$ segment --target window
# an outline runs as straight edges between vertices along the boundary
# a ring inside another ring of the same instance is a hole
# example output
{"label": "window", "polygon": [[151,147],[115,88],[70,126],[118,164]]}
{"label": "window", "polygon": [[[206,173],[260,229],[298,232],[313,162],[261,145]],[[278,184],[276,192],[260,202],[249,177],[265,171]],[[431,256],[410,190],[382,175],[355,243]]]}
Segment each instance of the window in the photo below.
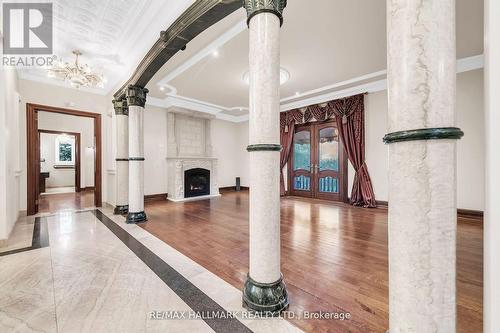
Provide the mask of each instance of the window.
{"label": "window", "polygon": [[55,142],[55,164],[63,166],[75,166],[75,136],[69,136],[64,134],[56,137]]}

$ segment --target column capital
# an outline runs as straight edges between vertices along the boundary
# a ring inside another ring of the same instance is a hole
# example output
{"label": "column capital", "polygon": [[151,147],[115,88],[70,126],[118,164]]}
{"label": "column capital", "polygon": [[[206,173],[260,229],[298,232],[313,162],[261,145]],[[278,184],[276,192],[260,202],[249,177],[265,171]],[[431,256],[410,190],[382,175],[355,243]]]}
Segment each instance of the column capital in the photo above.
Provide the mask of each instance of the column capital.
{"label": "column capital", "polygon": [[146,100],[146,96],[149,91],[145,88],[138,86],[130,85],[127,87],[126,94],[127,102],[128,106],[139,106],[144,107],[145,105]]}
{"label": "column capital", "polygon": [[243,0],[243,5],[247,12],[247,25],[249,25],[251,18],[256,15],[260,13],[266,12],[275,14],[280,20],[280,25],[284,24],[283,23],[283,18],[282,13],[287,4],[287,0]]}
{"label": "column capital", "polygon": [[115,99],[112,101],[116,115],[128,115],[128,108],[127,101],[124,97],[124,99],[116,100]]}

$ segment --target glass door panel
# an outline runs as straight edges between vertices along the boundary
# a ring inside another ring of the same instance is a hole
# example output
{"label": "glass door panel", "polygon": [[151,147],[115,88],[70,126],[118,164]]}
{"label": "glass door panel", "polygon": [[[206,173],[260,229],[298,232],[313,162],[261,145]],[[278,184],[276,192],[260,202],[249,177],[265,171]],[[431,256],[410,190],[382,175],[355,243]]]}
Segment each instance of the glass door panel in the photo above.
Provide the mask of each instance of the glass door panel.
{"label": "glass door panel", "polygon": [[319,165],[320,171],[329,170],[338,172],[339,168],[338,150],[339,146],[338,141],[338,132],[336,128],[330,127],[320,129],[319,134]]}
{"label": "glass door panel", "polygon": [[292,156],[292,179],[291,183],[292,187],[291,191],[296,195],[300,195],[311,196],[312,192],[311,179],[312,173],[311,175],[312,146],[311,133],[310,129],[301,130],[298,128],[294,136]]}
{"label": "glass door panel", "polygon": [[317,160],[315,178],[315,189],[316,197],[326,199],[338,200],[340,191],[339,180],[339,146],[340,148],[338,131],[335,123],[331,123],[327,124],[318,124],[317,129],[316,146]]}

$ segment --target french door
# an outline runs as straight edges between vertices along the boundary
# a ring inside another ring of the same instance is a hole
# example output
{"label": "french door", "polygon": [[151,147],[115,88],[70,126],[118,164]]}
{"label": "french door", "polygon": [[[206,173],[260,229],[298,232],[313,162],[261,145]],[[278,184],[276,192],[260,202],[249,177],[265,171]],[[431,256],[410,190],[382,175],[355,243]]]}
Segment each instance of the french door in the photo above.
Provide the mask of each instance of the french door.
{"label": "french door", "polygon": [[347,201],[347,161],[345,152],[339,137],[337,126],[335,121],[312,123],[306,125],[296,126],[293,142],[292,150],[289,162],[289,168],[288,187],[290,195],[309,197],[329,200],[342,201]]}

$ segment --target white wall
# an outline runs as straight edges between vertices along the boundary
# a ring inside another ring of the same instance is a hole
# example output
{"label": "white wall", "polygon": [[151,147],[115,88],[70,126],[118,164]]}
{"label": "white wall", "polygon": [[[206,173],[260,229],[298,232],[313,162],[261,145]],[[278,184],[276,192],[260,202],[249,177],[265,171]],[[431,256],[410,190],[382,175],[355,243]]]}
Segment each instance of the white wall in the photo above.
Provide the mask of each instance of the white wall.
{"label": "white wall", "polygon": [[0,71],[0,240],[7,239],[19,215],[20,199],[20,151],[19,147],[20,141],[19,130],[19,91],[17,74],[15,70],[11,68],[2,68]]}
{"label": "white wall", "polygon": [[[247,174],[245,170],[246,164],[242,158],[245,153],[246,155],[246,146],[243,148],[240,141],[240,136],[241,132],[240,125],[222,120],[214,119],[212,122],[212,139],[213,153],[214,157],[218,158],[218,181],[219,187],[235,186],[236,182],[235,177],[241,177],[242,185],[246,187],[243,183]],[[246,129],[246,135],[248,135],[248,129]]]}
{"label": "white wall", "polygon": [[[107,202],[108,188],[107,184],[108,180],[106,170],[108,170],[108,160],[106,155],[110,134],[107,130],[112,120],[111,115],[108,110],[112,109],[111,99],[109,96],[105,96],[74,89],[61,87],[32,81],[23,80],[19,80],[19,90],[22,101],[19,114],[20,118],[20,144],[21,168],[22,172],[21,177],[21,201],[20,199],[21,210],[26,210],[27,203],[26,150],[26,103],[31,103],[77,110],[101,114],[102,128],[102,145],[103,149],[102,156],[102,164],[103,175],[102,173],[103,202]],[[88,173],[82,176],[89,180],[93,178]],[[86,154],[85,145],[82,149],[82,156]]]}
{"label": "white wall", "polygon": [[457,126],[461,128],[465,134],[463,138],[457,143],[458,147],[457,151],[458,167],[457,181],[458,195],[458,207],[464,209],[484,210],[485,204],[485,176],[484,172],[485,162],[484,115],[484,92],[483,69],[459,74],[457,82]]}
{"label": "white wall", "polygon": [[144,165],[144,191],[145,195],[167,193],[167,162],[166,158],[167,154],[166,148],[167,142],[167,110],[147,105],[144,114],[144,142],[145,146],[144,153],[145,160]]}
{"label": "white wall", "polygon": [[[81,165],[80,176],[80,186],[81,188],[94,186],[94,151],[91,149],[94,145],[94,123],[93,118],[75,116],[48,112],[38,112],[38,129],[64,131],[80,133],[80,148],[81,156],[80,161]],[[48,184],[52,184],[52,173],[48,180]],[[50,172],[56,171],[52,164]],[[59,171],[62,169],[56,169]]]}
{"label": "white wall", "polygon": [[237,124],[238,140],[238,155],[237,153],[239,164],[239,171],[240,169],[239,175],[241,178],[241,185],[248,187],[250,186],[249,173],[249,154],[246,149],[249,144],[249,122],[248,121]]}
{"label": "white wall", "polygon": [[55,148],[56,138],[61,134],[44,133],[40,133],[40,145],[41,167],[41,172],[49,172],[49,176],[46,180],[46,188],[55,187],[75,187],[75,178],[76,168],[54,168],[56,161],[56,146]]}
{"label": "white wall", "polygon": [[[483,74],[481,69],[457,74],[457,102],[456,106],[457,118],[456,123],[465,133],[464,137],[457,142],[457,203],[459,208],[463,209],[484,210],[484,159],[485,155],[484,146],[484,129]],[[382,139],[387,130],[387,91],[368,94],[365,99],[366,160],[377,200],[388,201],[388,185],[387,174],[388,164],[387,147],[383,144]],[[352,188],[353,169],[349,168],[349,174],[350,181],[348,189]]]}

